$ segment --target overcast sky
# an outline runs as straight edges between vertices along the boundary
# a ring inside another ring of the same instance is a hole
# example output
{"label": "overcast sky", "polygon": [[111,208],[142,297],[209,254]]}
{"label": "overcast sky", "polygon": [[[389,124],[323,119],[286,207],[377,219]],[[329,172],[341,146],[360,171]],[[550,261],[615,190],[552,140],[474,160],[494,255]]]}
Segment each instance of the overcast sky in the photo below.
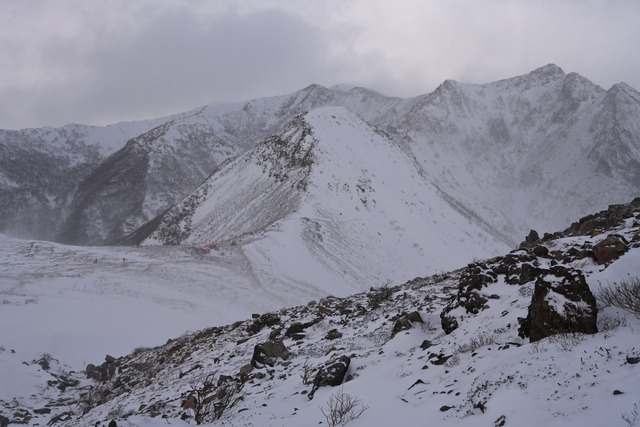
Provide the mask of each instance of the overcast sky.
{"label": "overcast sky", "polygon": [[52,0],[48,1],[0,0],[0,128],[12,129],[78,123],[102,125],[119,121],[152,118],[215,102],[239,101],[256,97],[289,93],[313,83],[329,86],[343,82],[368,87],[388,95],[409,97],[429,92],[447,78],[473,83],[484,83],[523,74],[548,63],[556,63],[567,72],[576,71],[606,89],[621,80],[640,90],[640,0],[193,0]]}

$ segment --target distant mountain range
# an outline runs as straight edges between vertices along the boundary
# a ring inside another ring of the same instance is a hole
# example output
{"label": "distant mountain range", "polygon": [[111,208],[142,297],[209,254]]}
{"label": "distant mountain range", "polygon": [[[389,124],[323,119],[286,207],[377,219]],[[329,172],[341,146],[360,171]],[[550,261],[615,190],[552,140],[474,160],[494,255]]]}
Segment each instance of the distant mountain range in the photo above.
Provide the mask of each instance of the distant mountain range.
{"label": "distant mountain range", "polygon": [[[579,75],[550,64],[525,75],[482,85],[447,80],[431,93],[408,99],[390,98],[364,88],[310,86],[292,94],[225,105],[212,105],[152,121],[125,123],[104,127],[71,126],[0,132],[0,233],[77,244],[157,243],[168,244],[251,241],[251,253],[276,264],[273,245],[284,245],[306,251],[332,275],[388,277],[392,272],[447,268],[481,254],[496,253],[516,245],[532,229],[547,231],[566,227],[572,219],[637,196],[640,189],[640,93],[623,82],[605,90]],[[371,270],[385,258],[392,266]]]}

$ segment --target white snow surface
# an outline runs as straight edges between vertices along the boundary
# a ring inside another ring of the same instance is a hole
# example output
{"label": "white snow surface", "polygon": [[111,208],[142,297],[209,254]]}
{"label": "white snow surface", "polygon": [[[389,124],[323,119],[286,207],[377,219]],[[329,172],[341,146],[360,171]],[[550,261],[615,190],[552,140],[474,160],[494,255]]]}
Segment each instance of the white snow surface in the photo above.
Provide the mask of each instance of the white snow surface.
{"label": "white snow surface", "polygon": [[[326,107],[311,111],[285,129],[279,137],[279,142],[267,141],[229,164],[211,177],[188,198],[171,211],[159,228],[144,244],[163,243],[163,233],[175,226],[176,216],[180,221],[179,229],[185,232],[180,243],[234,242],[250,261],[255,278],[266,288],[286,292],[290,287],[317,289],[330,294],[342,296],[390,281],[448,270],[487,254],[496,254],[508,248],[470,218],[463,215],[443,200],[438,190],[426,180],[414,158],[391,140],[354,114],[342,107]],[[278,156],[283,143],[287,150],[312,158],[311,165],[288,167],[284,178],[275,165],[282,161]],[[181,218],[181,213],[194,204],[193,212]]]}
{"label": "white snow surface", "polygon": [[[253,373],[266,372],[266,378],[250,380],[243,387],[244,398],[225,413],[220,421],[202,425],[265,426],[310,426],[327,423],[320,410],[339,387],[320,387],[311,401],[307,396],[310,386],[301,382],[302,365],[318,366],[335,354],[351,355],[350,380],[340,386],[344,392],[359,399],[368,408],[348,426],[392,425],[400,421],[406,425],[466,426],[493,425],[503,417],[510,426],[627,426],[622,417],[632,417],[640,402],[640,364],[629,364],[625,358],[640,356],[638,341],[640,318],[611,306],[599,311],[599,334],[544,339],[534,344],[517,336],[518,317],[525,317],[534,282],[509,286],[502,276],[481,290],[484,295],[494,295],[477,315],[465,314],[460,318],[460,327],[447,336],[441,331],[439,313],[457,287],[459,270],[391,288],[390,297],[374,310],[369,294],[354,295],[345,300],[330,298],[278,312],[283,325],[315,319],[323,312],[320,321],[306,329],[302,340],[287,338],[283,341],[293,355],[287,360],[279,360],[273,368],[254,369]],[[0,353],[0,409],[53,407],[52,415],[34,416],[32,423],[44,424],[61,410],[50,402],[66,402],[70,416],[60,426],[106,425],[114,417],[120,426],[193,425],[193,421],[179,421],[180,404],[203,372],[218,375],[234,375],[250,360],[254,345],[265,341],[272,331],[269,327],[254,334],[246,333],[252,319],[221,329],[188,334],[155,349],[141,350],[122,363],[131,377],[134,365],[153,373],[153,379],[81,415],[75,387],[62,392],[45,383],[60,374],[80,379],[79,390],[100,385],[69,371],[62,356],[53,353],[46,371],[31,350],[50,350],[43,329],[54,332],[56,325],[41,325],[36,329],[15,320],[22,310],[50,311],[66,326],[85,337],[109,324],[125,336],[133,336],[140,320],[152,320],[168,336],[172,325],[189,322],[176,316],[171,321],[157,322],[174,309],[183,316],[198,309],[198,304],[186,305],[147,300],[149,296],[138,289],[148,286],[161,291],[162,286],[154,285],[157,267],[164,274],[173,269],[176,280],[186,263],[191,270],[202,262],[215,264],[212,259],[194,260],[188,248],[76,248],[2,238],[3,259],[11,260],[19,272],[38,272],[42,277],[38,285],[25,283],[13,286],[3,293],[2,325],[13,325],[2,329]],[[592,290],[640,276],[640,247],[634,247],[608,266],[600,266],[590,259],[577,259],[565,265],[582,270]],[[89,269],[136,277],[144,285],[120,279],[104,293],[88,288],[91,278],[83,282],[84,290],[62,284],[87,275]],[[546,243],[551,251],[595,245],[606,235],[569,237]],[[424,322],[390,337],[393,321],[400,313],[417,309]],[[112,310],[96,310],[77,322],[73,306],[93,299]],[[210,326],[223,318],[222,301],[200,292],[200,304],[218,303],[209,312]],[[637,221],[613,232],[630,240],[640,231]],[[60,352],[72,358],[83,351],[83,338]],[[169,420],[139,413],[141,405],[158,408]],[[136,316],[126,316],[127,299],[136,300]],[[7,343],[26,343],[30,333],[34,342],[13,352]],[[443,365],[432,364],[438,354],[453,356]],[[334,341],[324,338],[332,328],[344,334]],[[552,266],[550,258],[536,258],[540,269]],[[65,269],[56,272],[50,264],[64,260]],[[151,253],[160,261],[144,267]],[[481,336],[487,339],[484,344],[468,347]],[[163,334],[152,327],[146,332],[158,338]],[[131,265],[119,271],[123,255]],[[182,293],[195,294],[194,288],[181,286]],[[100,257],[99,267],[90,267],[93,257]],[[117,339],[102,337],[117,349]],[[428,349],[419,347],[426,339],[432,343]],[[2,277],[11,273],[5,263]]]}
{"label": "white snow surface", "polygon": [[19,240],[0,235],[0,325],[0,345],[7,349],[14,349],[26,358],[35,358],[45,352],[78,369],[108,353],[117,357],[128,353],[136,347],[158,344],[171,337],[214,324],[224,324],[245,318],[254,312],[263,312],[286,305],[301,303],[315,294],[296,294],[292,291],[287,294],[277,295],[262,288],[251,280],[250,267],[242,255],[232,250],[221,250],[208,255],[199,254],[187,247],[112,248],[106,247],[74,247],[47,242]]}

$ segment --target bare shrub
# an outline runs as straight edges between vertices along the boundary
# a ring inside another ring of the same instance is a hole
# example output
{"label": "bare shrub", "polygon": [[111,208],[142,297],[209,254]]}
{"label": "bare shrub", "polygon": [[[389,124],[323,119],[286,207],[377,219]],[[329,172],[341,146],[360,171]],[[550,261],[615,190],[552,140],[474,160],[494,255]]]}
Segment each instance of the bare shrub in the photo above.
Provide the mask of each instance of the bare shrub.
{"label": "bare shrub", "polygon": [[460,356],[457,354],[456,354],[452,356],[444,363],[444,366],[447,368],[452,368],[456,366],[460,363]]}
{"label": "bare shrub", "polygon": [[314,377],[314,373],[316,369],[316,367],[309,363],[309,359],[307,358],[303,364],[302,366],[301,379],[303,385],[312,385]]}
{"label": "bare shrub", "polygon": [[605,338],[609,336],[612,331],[620,327],[628,326],[627,320],[623,317],[617,316],[614,317],[609,315],[599,313],[597,319],[597,323],[598,331],[604,333]]}
{"label": "bare shrub", "polygon": [[241,392],[243,384],[230,377],[221,376],[216,383],[214,374],[207,374],[194,379],[190,382],[191,392],[183,403],[183,408],[192,410],[195,422],[199,425],[205,422],[209,422],[220,419],[226,410],[231,408],[245,397]]}
{"label": "bare shrub", "polygon": [[460,354],[474,351],[484,346],[494,344],[495,342],[495,337],[492,335],[485,334],[481,334],[474,337],[467,343],[458,345],[454,348],[454,353]]}
{"label": "bare shrub", "polygon": [[554,344],[558,350],[563,351],[570,351],[576,346],[585,340],[585,334],[581,333],[570,333],[560,333],[549,337],[549,341]]}
{"label": "bare shrub", "polygon": [[547,351],[547,348],[543,345],[541,341],[534,341],[536,342],[531,342],[529,353],[532,354],[542,353]]}
{"label": "bare shrub", "polygon": [[640,278],[636,277],[635,278],[631,278],[627,281],[623,281],[605,288],[601,286],[599,291],[598,298],[604,306],[615,306],[631,313],[640,318]]}
{"label": "bare shrub", "polygon": [[339,425],[343,426],[350,421],[359,418],[368,408],[368,406],[362,403],[361,400],[349,394],[345,393],[342,386],[336,393],[332,394],[324,406],[319,408],[325,417],[327,422],[330,427],[334,427]]}
{"label": "bare shrub", "polygon": [[369,304],[372,309],[378,308],[384,302],[390,300],[393,294],[396,289],[390,286],[391,282],[390,280],[386,282],[379,288],[371,288],[371,289],[367,296],[369,301]]}
{"label": "bare shrub", "polygon": [[640,420],[640,407],[638,403],[636,403],[631,411],[621,414],[621,418],[626,422],[628,426],[632,427],[637,425]]}

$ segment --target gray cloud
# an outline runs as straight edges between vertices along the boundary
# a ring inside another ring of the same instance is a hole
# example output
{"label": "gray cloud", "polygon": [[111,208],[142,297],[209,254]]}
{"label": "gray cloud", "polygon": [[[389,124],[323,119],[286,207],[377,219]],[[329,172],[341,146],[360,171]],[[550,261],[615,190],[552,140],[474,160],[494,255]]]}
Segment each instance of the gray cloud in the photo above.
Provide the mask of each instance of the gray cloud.
{"label": "gray cloud", "polygon": [[213,102],[232,101],[291,92],[312,83],[329,85],[341,82],[360,84],[391,95],[412,96],[430,91],[446,78],[481,83],[525,73],[552,61],[568,71],[576,71],[606,88],[620,80],[640,89],[640,57],[634,54],[640,31],[634,20],[640,15],[640,1],[570,0],[564,1],[458,0],[449,2],[408,0],[399,3],[382,0],[327,0],[321,3],[289,0],[256,0],[204,2],[136,1],[85,2],[73,0],[29,2],[7,0],[3,5],[5,12],[0,18],[0,127],[9,128],[65,124],[69,122],[104,124],[117,121],[155,117],[185,110]]}

